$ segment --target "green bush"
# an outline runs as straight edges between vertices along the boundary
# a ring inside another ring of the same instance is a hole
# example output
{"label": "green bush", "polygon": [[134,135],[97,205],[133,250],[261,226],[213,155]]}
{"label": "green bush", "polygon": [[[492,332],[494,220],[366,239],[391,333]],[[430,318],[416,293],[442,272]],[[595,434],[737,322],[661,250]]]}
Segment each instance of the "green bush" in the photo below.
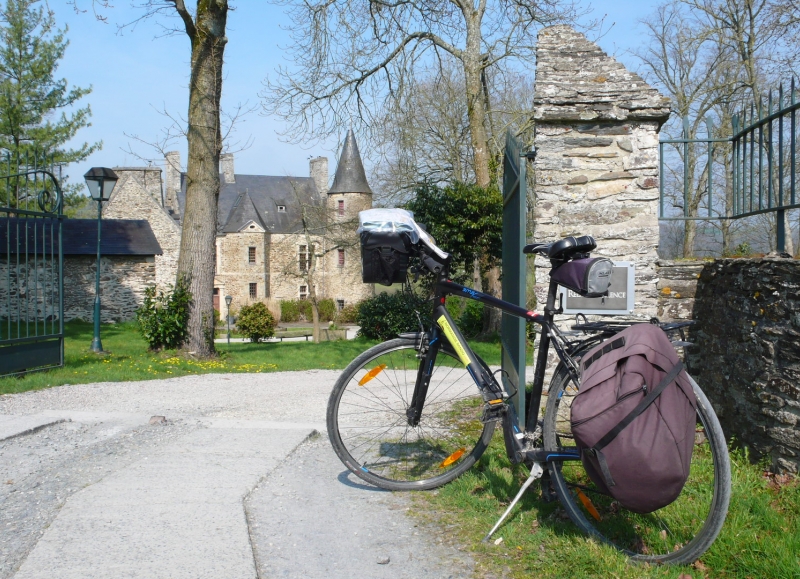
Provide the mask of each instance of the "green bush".
{"label": "green bush", "polygon": [[419,330],[419,322],[415,311],[419,311],[424,323],[430,316],[431,306],[427,300],[416,295],[399,292],[394,294],[382,293],[361,303],[358,308],[357,322],[360,327],[359,335],[372,339],[385,340],[395,338],[399,333]]}
{"label": "green bush", "polygon": [[318,306],[320,321],[325,322],[329,322],[335,319],[336,313],[336,306],[334,300],[331,298],[327,298],[319,301]]}
{"label": "green bush", "polygon": [[281,314],[281,322],[296,322],[300,320],[300,312],[297,305],[297,302],[293,300],[285,300],[280,302]]}
{"label": "green bush", "polygon": [[259,342],[263,339],[274,336],[274,332],[276,325],[276,321],[264,303],[258,302],[251,305],[242,307],[239,314],[236,324],[238,330],[253,342]]}
{"label": "green bush", "polygon": [[337,324],[357,324],[358,308],[361,302],[354,304],[348,304],[343,307],[337,314],[336,319]]}
{"label": "green bush", "polygon": [[310,300],[296,300],[297,307],[300,313],[301,319],[311,322],[312,318],[312,306]]}
{"label": "green bush", "polygon": [[189,316],[189,307],[191,300],[191,294],[188,288],[188,281],[181,279],[174,288],[170,287],[168,291],[158,291],[154,285],[145,289],[145,295],[142,305],[136,312],[136,320],[139,331],[148,344],[150,350],[171,349],[179,347],[183,342],[186,336]]}
{"label": "green bush", "polygon": [[472,338],[480,334],[483,328],[483,320],[484,304],[472,300],[468,300],[465,305],[458,319],[458,325],[464,336],[468,338]]}
{"label": "green bush", "polygon": [[465,299],[454,295],[449,295],[451,296],[447,296],[445,306],[448,312],[454,320],[458,320],[460,318],[464,305]]}

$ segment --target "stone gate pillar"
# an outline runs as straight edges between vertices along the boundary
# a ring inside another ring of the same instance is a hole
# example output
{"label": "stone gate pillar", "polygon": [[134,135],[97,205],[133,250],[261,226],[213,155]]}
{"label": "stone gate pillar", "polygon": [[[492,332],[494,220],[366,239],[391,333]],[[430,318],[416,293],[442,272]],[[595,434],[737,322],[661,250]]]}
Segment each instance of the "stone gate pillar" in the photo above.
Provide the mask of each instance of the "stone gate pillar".
{"label": "stone gate pillar", "polygon": [[[658,131],[669,115],[669,100],[570,26],[547,27],[539,33],[534,108],[536,147],[534,229],[535,241],[550,241],[571,235],[590,234],[599,242],[595,255],[636,262],[636,315],[656,316],[656,250],[659,240],[658,213]],[[549,261],[536,258],[537,299],[542,303],[547,292]]]}

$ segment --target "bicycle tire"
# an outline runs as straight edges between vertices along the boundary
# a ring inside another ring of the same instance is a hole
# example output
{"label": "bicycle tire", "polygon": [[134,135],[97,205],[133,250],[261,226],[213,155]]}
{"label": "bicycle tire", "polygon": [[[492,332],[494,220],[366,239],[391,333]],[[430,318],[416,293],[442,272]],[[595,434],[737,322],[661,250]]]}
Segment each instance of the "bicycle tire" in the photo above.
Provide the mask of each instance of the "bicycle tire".
{"label": "bicycle tire", "polygon": [[[624,509],[610,496],[600,493],[588,477],[580,461],[550,462],[549,469],[551,480],[560,501],[572,521],[584,532],[622,551],[635,561],[660,564],[690,564],[697,560],[712,544],[721,530],[727,513],[731,490],[730,462],[721,426],[707,398],[695,381],[689,377],[697,399],[697,431],[689,478],[680,496],[671,504],[653,513],[642,515]],[[578,389],[561,362],[552,379],[543,424],[543,443],[546,450],[575,446],[570,430],[569,406]],[[596,520],[583,500],[588,500],[602,520]]]}
{"label": "bicycle tire", "polygon": [[368,483],[389,490],[427,490],[446,484],[470,468],[481,456],[490,442],[495,426],[494,422],[482,423],[480,419],[483,408],[483,401],[471,376],[448,346],[442,346],[437,356],[421,419],[416,427],[409,426],[406,414],[413,392],[420,362],[417,341],[399,338],[376,345],[359,356],[347,367],[334,386],[327,409],[327,429],[334,451],[349,470]]}

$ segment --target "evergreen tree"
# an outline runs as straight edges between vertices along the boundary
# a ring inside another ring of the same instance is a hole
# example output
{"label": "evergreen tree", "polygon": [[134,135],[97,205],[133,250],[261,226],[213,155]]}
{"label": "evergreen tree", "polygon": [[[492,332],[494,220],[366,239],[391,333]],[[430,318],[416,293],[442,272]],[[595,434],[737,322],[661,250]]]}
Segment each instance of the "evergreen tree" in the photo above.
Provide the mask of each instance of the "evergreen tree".
{"label": "evergreen tree", "polygon": [[[55,78],[59,62],[63,58],[68,42],[65,37],[68,28],[58,29],[51,10],[37,0],[7,0],[0,13],[0,151],[11,156],[12,165],[34,164],[32,159],[46,157],[61,166],[84,159],[100,147],[101,143],[90,144],[86,143],[75,149],[64,147],[81,128],[89,126],[90,106],[73,110],[74,105],[83,97],[91,92],[90,88],[68,87],[67,80]],[[67,204],[79,205],[86,199],[73,190],[67,197]],[[13,205],[16,200],[12,197],[9,204]]]}

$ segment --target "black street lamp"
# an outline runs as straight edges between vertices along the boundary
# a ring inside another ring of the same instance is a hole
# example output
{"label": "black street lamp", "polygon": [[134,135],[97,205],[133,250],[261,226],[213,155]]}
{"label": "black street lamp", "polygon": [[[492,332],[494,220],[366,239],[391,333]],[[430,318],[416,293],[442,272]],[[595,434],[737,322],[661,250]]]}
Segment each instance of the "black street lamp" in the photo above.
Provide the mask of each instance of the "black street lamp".
{"label": "black street lamp", "polygon": [[109,200],[118,178],[114,171],[107,168],[93,167],[84,176],[85,181],[93,200],[98,202],[97,249],[96,282],[94,312],[94,334],[91,346],[92,351],[99,353],[103,351],[100,336],[100,269],[101,251],[100,247],[101,233],[102,203]]}
{"label": "black street lamp", "polygon": [[230,343],[230,307],[232,300],[232,296],[226,295],[224,299],[227,307],[227,340],[228,346]]}

